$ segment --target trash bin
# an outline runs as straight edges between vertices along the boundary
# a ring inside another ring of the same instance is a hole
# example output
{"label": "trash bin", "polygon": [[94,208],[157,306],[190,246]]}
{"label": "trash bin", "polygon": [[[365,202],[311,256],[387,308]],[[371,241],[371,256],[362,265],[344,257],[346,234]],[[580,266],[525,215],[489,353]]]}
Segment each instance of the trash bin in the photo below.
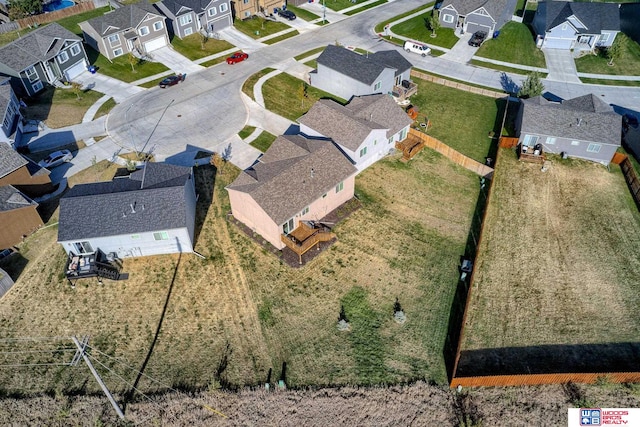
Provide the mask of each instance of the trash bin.
{"label": "trash bin", "polygon": [[494,31],[493,36],[494,39],[498,37],[500,33],[500,31]]}
{"label": "trash bin", "polygon": [[95,74],[97,70],[97,67],[93,65],[91,65],[87,67],[88,71],[93,74]]}

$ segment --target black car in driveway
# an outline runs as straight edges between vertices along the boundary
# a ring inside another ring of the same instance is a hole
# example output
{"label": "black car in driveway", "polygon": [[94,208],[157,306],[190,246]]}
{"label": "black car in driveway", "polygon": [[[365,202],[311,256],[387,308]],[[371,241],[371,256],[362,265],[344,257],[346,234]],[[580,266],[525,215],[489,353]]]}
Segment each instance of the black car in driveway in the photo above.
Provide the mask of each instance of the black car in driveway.
{"label": "black car in driveway", "polygon": [[476,31],[472,36],[469,42],[469,45],[474,47],[478,47],[483,43],[487,36],[487,33],[483,31]]}
{"label": "black car in driveway", "polygon": [[278,12],[278,15],[286,19],[291,21],[296,19],[296,15],[292,12],[290,10],[282,9],[278,9],[277,14]]}

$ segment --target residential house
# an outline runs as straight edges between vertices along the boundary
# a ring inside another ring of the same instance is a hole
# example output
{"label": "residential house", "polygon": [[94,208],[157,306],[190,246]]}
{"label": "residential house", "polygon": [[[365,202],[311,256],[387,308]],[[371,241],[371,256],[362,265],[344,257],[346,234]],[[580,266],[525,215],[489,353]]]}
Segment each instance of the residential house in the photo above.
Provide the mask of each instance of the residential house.
{"label": "residential house", "polygon": [[490,37],[494,32],[502,28],[503,25],[511,20],[517,4],[517,0],[444,0],[440,8],[439,15],[439,20],[442,27],[448,28],[459,29],[463,32],[474,33],[478,31],[485,31]]}
{"label": "residential house", "polygon": [[208,34],[212,34],[233,25],[233,19],[229,0],[163,0],[156,3],[156,7],[168,18],[169,28],[177,37],[183,38],[189,35],[194,34],[202,30]]}
{"label": "residential house", "polygon": [[613,111],[611,107],[594,94],[590,94],[560,102],[551,102],[540,96],[522,100],[516,123],[519,133],[519,143],[525,147],[530,147],[532,152],[538,143],[544,152],[562,154],[569,156],[589,160],[607,165],[611,160],[621,144],[622,122],[622,117]]}
{"label": "residential house", "polygon": [[308,136],[330,138],[351,161],[360,172],[393,150],[396,142],[404,140],[407,136],[409,128],[413,121],[399,105],[389,95],[371,95],[360,97],[354,97],[349,104],[343,106],[331,100],[322,99],[315,103],[307,113],[299,119],[301,133]]}
{"label": "residential house", "polygon": [[287,2],[280,0],[232,0],[233,15],[235,18],[243,20],[259,14],[268,15],[266,16],[272,15],[277,8],[281,8]]}
{"label": "residential house", "polygon": [[2,185],[0,188],[0,225],[0,249],[8,248],[20,242],[25,237],[31,234],[43,225],[41,218],[37,211],[38,204],[11,185]]}
{"label": "residential house", "polygon": [[303,221],[319,221],[342,204],[353,198],[356,169],[334,144],[327,140],[309,139],[299,135],[282,135],[277,138],[256,164],[241,173],[234,182],[227,186],[233,216],[274,246],[279,249],[285,248],[284,238],[295,231]]}
{"label": "residential house", "polygon": [[95,253],[99,250],[105,254],[114,254],[120,258],[184,252],[193,252],[196,199],[194,180],[191,168],[159,163],[147,163],[145,167],[126,177],[115,178],[111,181],[77,185],[71,188],[60,200],[58,241],[69,255],[81,256]]}
{"label": "residential house", "polygon": [[22,118],[19,101],[14,92],[10,84],[8,83],[0,85],[0,125],[2,129],[2,133],[0,135],[0,144],[11,142],[10,138],[16,130],[19,122]]}
{"label": "residential house", "polygon": [[29,159],[16,152],[13,148],[6,143],[0,143],[0,186],[12,185],[25,194],[30,197],[38,197],[53,191],[54,187],[50,178],[50,172]]}
{"label": "residential house", "polygon": [[145,1],[124,6],[98,17],[79,23],[79,27],[83,30],[85,42],[110,60],[131,52],[139,56],[143,56],[170,43],[164,17],[151,5]]}
{"label": "residential house", "polygon": [[540,1],[532,23],[533,28],[537,35],[537,47],[544,48],[563,49],[568,50],[573,49],[576,54],[584,51],[591,52],[598,47],[607,47],[611,45],[620,29],[620,13],[618,4],[610,3],[588,3],[561,1]]}
{"label": "residential house", "polygon": [[366,55],[361,55],[353,51],[340,46],[328,45],[317,59],[317,69],[310,73],[310,84],[313,86],[347,100],[354,96],[368,95],[378,93],[402,95],[407,98],[406,90],[411,89],[413,94],[417,90],[417,86],[409,80],[412,64],[408,61],[398,52],[394,50],[384,51]]}
{"label": "residential house", "polygon": [[24,87],[27,95],[32,96],[43,89],[45,84],[54,84],[60,81],[71,81],[86,69],[88,61],[81,39],[77,36],[56,23],[52,23],[25,34],[14,41],[0,48],[0,75],[10,76],[14,81],[20,81],[20,86]]}

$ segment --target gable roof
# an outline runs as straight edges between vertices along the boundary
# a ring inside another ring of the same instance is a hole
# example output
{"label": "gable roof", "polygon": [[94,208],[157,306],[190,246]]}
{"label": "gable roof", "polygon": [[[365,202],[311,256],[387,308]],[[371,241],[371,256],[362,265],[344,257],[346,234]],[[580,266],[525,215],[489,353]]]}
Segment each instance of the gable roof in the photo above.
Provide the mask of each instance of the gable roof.
{"label": "gable roof", "polygon": [[12,147],[5,143],[0,142],[0,178],[1,178],[28,164],[30,162],[14,150]]}
{"label": "gable roof", "polygon": [[328,45],[317,59],[317,63],[363,83],[369,85],[373,84],[380,75],[388,66],[384,64],[366,57],[355,52],[340,46]]}
{"label": "gable roof", "polygon": [[187,215],[184,185],[191,177],[191,168],[159,163],[147,163],[143,170],[136,171],[126,178],[115,178],[111,181],[77,185],[73,187],[60,199],[60,207],[58,240],[62,241],[159,231],[187,227]]}
{"label": "gable roof", "polygon": [[13,91],[9,83],[4,85],[0,85],[0,119],[4,117],[8,106],[11,101]]}
{"label": "gable roof", "polygon": [[387,139],[413,122],[402,108],[396,104],[390,96],[377,94],[358,97],[354,97],[349,104],[343,106],[332,100],[322,99],[316,102],[305,115],[298,119],[298,122],[329,138],[352,151],[356,151],[371,132],[376,129],[386,129]]}
{"label": "gable roof", "polygon": [[226,189],[248,193],[276,224],[282,224],[343,181],[356,173],[357,170],[332,142],[327,140],[309,139],[299,135],[282,135],[277,137],[270,147],[254,166],[242,172]]}
{"label": "gable roof", "polygon": [[589,94],[558,103],[548,101],[541,96],[522,100],[523,116],[521,128],[521,133],[532,133],[585,141],[599,142],[614,145],[621,145],[621,137],[622,117],[613,111],[613,109],[594,94]]}
{"label": "gable roof", "polygon": [[465,16],[478,9],[484,8],[486,11],[497,24],[496,28],[500,28],[505,23],[510,21],[517,4],[517,0],[444,0],[442,7],[450,6],[454,8],[459,15]]}
{"label": "gable roof", "polygon": [[544,24],[544,30],[547,31],[566,22],[569,17],[574,16],[587,27],[585,28],[575,28],[579,33],[594,34],[598,34],[603,30],[620,31],[620,15],[619,6],[614,3],[590,3],[559,1],[540,1],[538,5],[538,9],[536,13],[540,15]]}
{"label": "gable roof", "polygon": [[154,7],[145,1],[121,7],[103,15],[91,19],[85,22],[95,30],[100,36],[104,37],[130,29],[138,26],[149,13],[158,16],[162,16]]}
{"label": "gable roof", "polygon": [[56,56],[64,46],[66,41],[81,41],[79,37],[57,23],[52,23],[39,28],[0,48],[0,64],[4,65],[4,72],[8,72],[12,75],[17,76],[19,72],[32,65],[41,62],[46,61]]}
{"label": "gable roof", "polygon": [[402,54],[395,50],[387,50],[385,51],[380,51],[369,55],[369,59],[382,64],[386,65],[387,67],[396,69],[396,76],[403,73],[411,68],[414,65],[406,59]]}
{"label": "gable roof", "polygon": [[183,13],[188,10],[193,11],[197,14],[204,12],[210,4],[211,4],[212,0],[162,0],[160,3],[170,12],[176,17],[182,9]]}
{"label": "gable roof", "polygon": [[22,193],[11,185],[6,185],[4,186],[0,186],[0,212],[4,212],[29,206],[37,206],[38,204]]}

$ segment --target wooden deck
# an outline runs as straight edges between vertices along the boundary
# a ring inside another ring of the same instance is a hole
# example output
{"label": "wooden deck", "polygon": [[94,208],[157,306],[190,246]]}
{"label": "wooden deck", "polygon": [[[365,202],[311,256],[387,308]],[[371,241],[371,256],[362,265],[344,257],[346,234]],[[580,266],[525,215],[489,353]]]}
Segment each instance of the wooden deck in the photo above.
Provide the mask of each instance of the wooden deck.
{"label": "wooden deck", "polygon": [[287,235],[283,234],[281,236],[281,241],[299,256],[299,263],[302,264],[302,255],[314,247],[319,248],[319,243],[329,241],[335,237],[335,234],[331,232],[325,227],[311,227],[306,223],[301,221],[296,229]]}
{"label": "wooden deck", "polygon": [[410,133],[405,140],[396,143],[395,147],[403,153],[401,160],[402,162],[406,162],[410,160],[422,150],[425,146],[424,142],[420,139]]}
{"label": "wooden deck", "polygon": [[522,146],[519,146],[518,153],[518,157],[520,161],[543,164],[546,159],[544,152],[540,150],[539,154],[534,154],[534,150],[530,148],[525,153],[522,149]]}
{"label": "wooden deck", "polygon": [[393,96],[401,101],[405,100],[417,93],[417,88],[418,90],[417,84],[411,81],[407,80],[406,86],[402,85],[397,85],[393,87],[392,94]]}

